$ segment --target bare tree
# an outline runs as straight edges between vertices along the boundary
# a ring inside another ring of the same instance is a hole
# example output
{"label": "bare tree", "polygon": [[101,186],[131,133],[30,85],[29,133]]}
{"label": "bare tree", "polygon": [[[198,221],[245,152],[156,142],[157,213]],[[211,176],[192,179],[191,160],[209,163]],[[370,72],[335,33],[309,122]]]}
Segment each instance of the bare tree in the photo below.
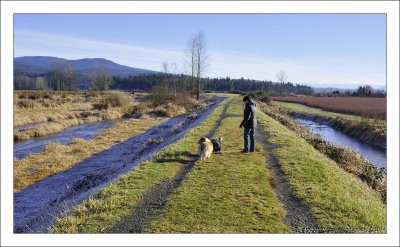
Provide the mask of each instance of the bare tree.
{"label": "bare tree", "polygon": [[108,89],[112,82],[112,78],[108,71],[103,67],[97,67],[97,68],[91,71],[91,84],[92,90],[99,90],[101,91],[108,90]]}
{"label": "bare tree", "polygon": [[163,78],[162,83],[165,88],[166,92],[168,92],[168,86],[169,82],[168,77],[169,72],[168,63],[164,61],[162,64],[162,66]]}
{"label": "bare tree", "polygon": [[200,93],[201,89],[201,78],[206,72],[208,68],[209,64],[209,58],[208,54],[206,41],[204,33],[200,31],[194,34],[187,42],[186,59],[190,67],[190,74],[192,81],[196,80],[196,90],[197,100],[199,100]]}
{"label": "bare tree", "polygon": [[193,35],[188,39],[187,44],[187,46],[185,51],[185,55],[186,65],[188,65],[188,71],[185,72],[190,75],[190,79],[188,89],[191,90],[193,89],[195,74],[195,67],[196,69],[195,63],[196,57],[195,59],[196,41],[195,35]]}
{"label": "bare tree", "polygon": [[173,77],[173,84],[174,92],[174,96],[176,99],[177,87],[177,83],[178,77],[177,79],[178,74],[177,76],[178,67],[177,63],[173,62],[171,62],[170,65],[172,71]]}
{"label": "bare tree", "polygon": [[281,71],[276,74],[278,75],[276,75],[279,82],[282,83],[286,82],[288,76],[287,76],[286,72],[282,71]]}
{"label": "bare tree", "polygon": [[77,74],[75,68],[71,65],[68,64],[64,62],[58,62],[53,64],[52,65],[50,69],[49,84],[49,85],[51,89],[56,90],[72,90],[76,88],[77,78]]}

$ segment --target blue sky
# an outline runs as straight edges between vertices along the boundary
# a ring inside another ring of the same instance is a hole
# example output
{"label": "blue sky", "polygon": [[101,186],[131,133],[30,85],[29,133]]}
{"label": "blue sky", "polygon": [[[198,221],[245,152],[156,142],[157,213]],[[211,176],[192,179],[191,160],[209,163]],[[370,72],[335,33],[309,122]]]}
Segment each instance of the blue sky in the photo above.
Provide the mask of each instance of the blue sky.
{"label": "blue sky", "polygon": [[61,57],[71,59],[103,57],[124,65],[154,70],[161,70],[162,61],[175,62],[179,65],[179,72],[185,72],[184,59],[184,50],[187,39],[194,33],[201,30],[206,36],[210,58],[210,66],[206,76],[213,77],[222,77],[264,79],[275,81],[277,72],[284,71],[288,74],[288,80],[292,82],[326,85],[331,84],[360,84],[385,85],[386,79],[386,17],[382,14],[15,14],[14,19],[14,57],[40,55]]}

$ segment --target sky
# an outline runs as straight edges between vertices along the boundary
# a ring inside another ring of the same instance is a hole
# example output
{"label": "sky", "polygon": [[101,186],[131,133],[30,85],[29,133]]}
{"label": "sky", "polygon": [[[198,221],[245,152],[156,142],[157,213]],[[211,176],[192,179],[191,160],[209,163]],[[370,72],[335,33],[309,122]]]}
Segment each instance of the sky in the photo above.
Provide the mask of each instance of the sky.
{"label": "sky", "polygon": [[289,82],[318,86],[339,85],[343,86],[369,84],[375,86],[384,86],[386,82],[386,16],[382,14],[14,14],[14,57],[27,56],[52,56],[70,59],[93,58],[105,58],[120,64],[138,68],[161,71],[163,62],[174,62],[178,64],[178,73],[185,73],[187,69],[184,53],[187,41],[194,33],[201,31],[206,35],[210,66],[205,76],[214,77],[248,78],[252,79],[277,81],[276,74],[280,71],[287,72]]}

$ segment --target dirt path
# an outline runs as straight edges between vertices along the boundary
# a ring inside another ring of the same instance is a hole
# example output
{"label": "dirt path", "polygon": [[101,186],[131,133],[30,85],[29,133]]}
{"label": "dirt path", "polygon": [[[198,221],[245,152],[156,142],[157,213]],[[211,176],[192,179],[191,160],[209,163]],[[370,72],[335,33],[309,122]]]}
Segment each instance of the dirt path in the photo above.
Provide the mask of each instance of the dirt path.
{"label": "dirt path", "polygon": [[285,224],[289,226],[294,233],[314,233],[321,232],[317,221],[306,204],[297,196],[291,186],[288,182],[277,160],[273,154],[273,150],[279,146],[269,143],[269,133],[264,130],[264,126],[259,126],[257,129],[257,141],[260,142],[266,155],[266,163],[270,172],[271,180],[271,185],[274,189],[278,199],[286,210],[287,214],[285,218]]}
{"label": "dirt path", "polygon": [[[140,204],[133,209],[132,214],[117,223],[111,228],[110,232],[115,233],[140,233],[145,230],[151,220],[156,218],[162,214],[164,207],[168,202],[171,199],[173,191],[178,188],[183,180],[192,169],[197,159],[197,156],[188,154],[191,160],[179,160],[175,162],[182,162],[183,168],[172,179],[163,181],[149,190],[144,196]],[[222,122],[227,116],[226,112],[229,104],[226,104],[218,120],[212,130],[203,136],[211,137],[216,133]]]}
{"label": "dirt path", "polygon": [[[98,191],[111,183],[121,175],[129,171],[137,165],[151,158],[164,148],[183,137],[190,129],[201,124],[218,105],[224,98],[217,98],[215,102],[208,108],[199,112],[195,118],[189,115],[182,115],[171,119],[149,130],[122,143],[116,144],[109,149],[105,150],[82,161],[68,169],[53,175],[30,186],[18,192],[14,193],[14,232],[18,233],[23,232],[46,232],[48,228],[54,222],[54,216],[59,215],[63,211],[79,203],[93,195]],[[157,145],[148,142],[148,139],[159,140],[165,140]]]}

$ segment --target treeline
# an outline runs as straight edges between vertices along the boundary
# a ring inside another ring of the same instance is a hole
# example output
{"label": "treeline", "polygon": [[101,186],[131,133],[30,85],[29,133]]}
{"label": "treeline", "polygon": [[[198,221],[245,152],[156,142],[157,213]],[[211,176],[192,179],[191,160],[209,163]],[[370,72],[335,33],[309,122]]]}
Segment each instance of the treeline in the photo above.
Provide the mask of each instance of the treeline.
{"label": "treeline", "polygon": [[317,93],[316,92],[315,96],[324,96],[333,97],[337,96],[352,97],[350,96],[357,97],[369,97],[382,98],[386,97],[386,92],[385,90],[375,89],[369,85],[364,85],[366,86],[360,86],[355,90],[341,90],[343,91],[335,90],[331,90],[327,92]]}
{"label": "treeline", "polygon": [[[292,93],[308,95],[312,95],[314,92],[311,87],[304,85],[299,85],[288,82],[289,83],[276,83],[269,81],[263,81],[240,78],[241,79],[232,79],[229,77],[221,78],[202,78],[202,91],[227,92],[232,92],[236,91],[245,92],[260,91],[267,92],[271,95],[283,95]],[[112,89],[129,90],[136,91],[134,90],[145,91],[149,90],[162,81],[167,81],[170,83],[164,83],[172,92],[173,82],[178,91],[186,91],[190,92],[195,89],[196,86],[190,76],[184,75],[183,74],[177,75],[168,74],[166,79],[166,74],[153,74],[151,75],[131,76],[123,78],[118,77],[114,77],[114,83],[111,87]]]}
{"label": "treeline", "polygon": [[14,90],[44,90],[67,91],[77,90],[81,89],[104,90],[108,90],[113,83],[113,78],[105,68],[101,67],[92,70],[89,77],[77,73],[75,68],[71,65],[63,63],[58,63],[53,65],[52,65],[49,72],[37,75],[38,74],[24,74],[16,72],[14,74]]}
{"label": "treeline", "polygon": [[353,91],[352,96],[363,97],[384,97],[386,96],[386,92],[383,90],[376,90],[370,86],[368,85],[364,85],[366,86],[361,86],[355,91]]}

